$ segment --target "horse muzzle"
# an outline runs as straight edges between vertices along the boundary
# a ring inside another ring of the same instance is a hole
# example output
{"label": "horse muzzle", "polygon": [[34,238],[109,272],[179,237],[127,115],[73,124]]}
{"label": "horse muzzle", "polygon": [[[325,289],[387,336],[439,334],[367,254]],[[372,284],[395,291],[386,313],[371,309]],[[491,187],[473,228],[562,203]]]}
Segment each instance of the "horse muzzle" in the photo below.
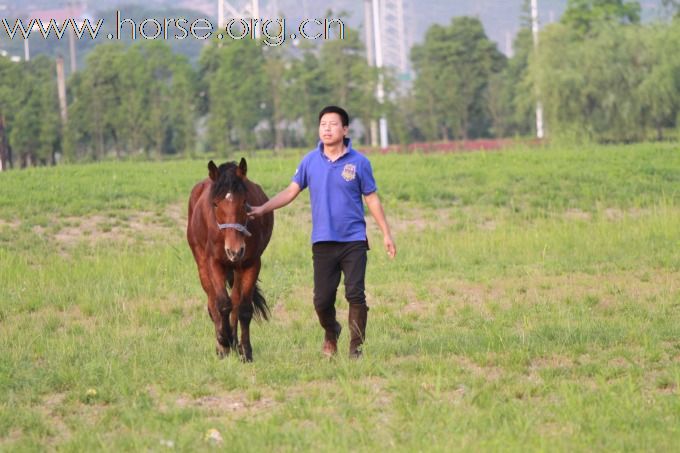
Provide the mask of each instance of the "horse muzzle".
{"label": "horse muzzle", "polygon": [[245,244],[242,244],[240,248],[237,250],[233,250],[229,247],[225,247],[225,252],[227,257],[230,261],[234,263],[240,261],[245,255]]}

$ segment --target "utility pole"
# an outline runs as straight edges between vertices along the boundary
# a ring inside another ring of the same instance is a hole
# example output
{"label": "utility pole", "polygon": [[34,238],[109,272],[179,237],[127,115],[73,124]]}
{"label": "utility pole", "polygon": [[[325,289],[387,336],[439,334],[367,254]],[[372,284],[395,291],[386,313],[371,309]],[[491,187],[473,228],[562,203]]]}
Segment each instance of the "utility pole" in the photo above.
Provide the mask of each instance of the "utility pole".
{"label": "utility pole", "polygon": [[[58,96],[60,108],[60,115],[62,123],[62,126],[65,130],[68,119],[67,110],[66,87],[64,69],[64,58],[59,54],[56,59],[57,86],[58,90]],[[55,165],[59,163],[60,157],[54,150],[52,153],[52,164]]]}
{"label": "utility pole", "polygon": [[60,114],[62,122],[62,125],[66,126],[67,118],[67,110],[66,91],[64,69],[64,61],[62,56],[58,56],[56,59],[56,66],[58,95],[60,107]]}
{"label": "utility pole", "polygon": [[[260,17],[259,2],[259,0],[252,0],[251,12],[252,18],[259,21]],[[255,39],[258,39],[260,34],[259,29],[260,31],[261,24],[253,22],[254,34]]]}
{"label": "utility pole", "polygon": [[[69,46],[70,66],[71,74],[75,73],[77,69],[76,55],[75,36],[75,30],[71,29],[69,35]],[[75,21],[74,14],[74,1],[70,0],[68,4],[69,6],[69,15],[72,20]],[[72,23],[75,24],[75,22]]]}
{"label": "utility pole", "polygon": [[[382,31],[380,19],[379,0],[372,0],[373,11],[373,25],[375,48],[375,67],[381,70],[383,66],[382,39]],[[380,139],[380,145],[383,149],[388,147],[388,127],[387,120],[382,114],[379,121]],[[384,101],[384,94],[383,77],[382,72],[379,75],[377,91],[377,98],[382,108]]]}
{"label": "utility pole", "polygon": [[[532,31],[534,48],[534,52],[538,51],[539,29],[538,16],[538,7],[537,0],[531,0]],[[536,111],[536,122],[537,138],[544,139],[543,107],[540,97],[540,93],[538,89],[536,89],[537,98]]]}
{"label": "utility pole", "polygon": [[[372,0],[364,0],[364,19],[365,35],[367,55],[367,61],[369,66],[375,66],[375,49],[373,24],[372,9]],[[378,123],[375,119],[371,119],[369,125],[370,131],[371,146],[375,147],[379,147],[378,132]]]}

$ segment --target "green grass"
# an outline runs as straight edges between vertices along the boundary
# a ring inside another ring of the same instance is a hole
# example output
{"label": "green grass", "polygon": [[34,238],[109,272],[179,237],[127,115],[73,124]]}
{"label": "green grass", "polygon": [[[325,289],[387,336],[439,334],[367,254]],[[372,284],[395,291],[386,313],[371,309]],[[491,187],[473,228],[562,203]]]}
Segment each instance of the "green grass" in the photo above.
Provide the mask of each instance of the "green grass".
{"label": "green grass", "polygon": [[[364,359],[355,363],[346,358],[347,328],[340,339],[341,355],[329,363],[320,354],[322,334],[312,308],[309,208],[306,192],[292,205],[277,212],[273,239],[263,258],[262,287],[273,312],[273,321],[252,326],[255,363],[242,365],[235,356],[219,361],[214,354],[214,332],[184,233],[187,197],[193,184],[207,173],[206,160],[147,163],[104,163],[0,173],[0,451],[180,450],[277,451],[355,451],[548,450],[552,451],[673,450],[680,440],[680,155],[671,144],[582,149],[540,149],[448,155],[371,155],[381,196],[400,251],[395,262],[386,258],[376,226],[369,220],[370,244],[367,292],[371,308]],[[250,175],[270,196],[287,185],[300,156],[248,158]],[[219,430],[221,444],[205,439],[210,428]],[[338,300],[339,316],[346,328],[346,302]]]}

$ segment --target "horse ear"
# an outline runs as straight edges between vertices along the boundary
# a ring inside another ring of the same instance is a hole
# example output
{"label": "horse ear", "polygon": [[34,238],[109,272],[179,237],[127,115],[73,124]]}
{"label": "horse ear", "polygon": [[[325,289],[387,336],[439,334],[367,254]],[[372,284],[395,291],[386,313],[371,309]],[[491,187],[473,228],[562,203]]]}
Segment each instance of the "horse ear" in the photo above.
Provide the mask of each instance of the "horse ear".
{"label": "horse ear", "polygon": [[239,165],[239,172],[237,173],[239,177],[245,178],[247,174],[247,163],[245,159],[246,158],[241,158]]}
{"label": "horse ear", "polygon": [[217,179],[218,175],[218,169],[214,162],[211,160],[208,165],[210,179],[214,181]]}

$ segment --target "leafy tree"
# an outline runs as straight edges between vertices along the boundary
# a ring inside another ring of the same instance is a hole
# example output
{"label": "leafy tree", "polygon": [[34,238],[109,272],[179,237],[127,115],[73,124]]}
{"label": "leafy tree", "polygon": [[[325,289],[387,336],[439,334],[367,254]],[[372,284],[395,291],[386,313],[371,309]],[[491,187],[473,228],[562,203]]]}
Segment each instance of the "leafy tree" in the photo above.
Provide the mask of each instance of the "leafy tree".
{"label": "leafy tree", "polygon": [[561,22],[576,30],[581,34],[589,34],[595,32],[598,27],[607,23],[636,24],[640,22],[641,7],[638,1],[610,0],[569,0],[567,6],[566,10],[562,17]]}
{"label": "leafy tree", "polygon": [[14,122],[16,113],[21,105],[21,97],[17,95],[17,87],[20,87],[24,78],[24,72],[21,65],[10,61],[8,58],[0,57],[0,158],[3,159],[3,168],[5,169],[13,164],[12,160],[11,145],[9,139]]}
{"label": "leafy tree", "polygon": [[487,97],[489,105],[489,113],[491,117],[493,126],[492,131],[494,136],[523,135],[528,135],[533,133],[535,129],[534,122],[534,113],[535,99],[533,87],[528,79],[528,68],[529,58],[533,50],[533,44],[531,32],[528,28],[522,28],[516,37],[514,43],[514,55],[508,60],[506,65],[501,72],[493,74],[490,79]]}
{"label": "leafy tree", "polygon": [[[71,106],[72,115],[69,120],[69,127],[71,136],[76,138],[70,140],[83,154],[77,153],[81,158],[85,152],[95,159],[103,158],[109,148],[117,149],[125,144],[123,137],[119,137],[119,133],[122,129],[124,111],[121,107],[121,96],[126,96],[131,93],[125,91],[125,75],[122,70],[126,57],[126,49],[121,43],[102,44],[87,56],[87,67],[72,85],[72,92],[73,100]],[[132,129],[132,136],[136,135],[136,131]],[[137,121],[139,117],[131,117]]]}
{"label": "leafy tree", "polygon": [[[354,117],[361,119],[363,125],[368,126],[372,119],[376,119],[385,112],[381,110],[376,94],[379,76],[377,70],[368,65],[366,57],[364,44],[360,41],[358,32],[347,27],[345,39],[335,39],[324,42],[321,48],[319,60],[324,72],[324,78],[329,90],[328,97],[325,104],[337,104],[345,107]],[[388,72],[383,71],[383,83],[389,85],[391,81]],[[313,131],[316,135],[316,117]],[[389,93],[389,88],[384,90]]]}
{"label": "leafy tree", "polygon": [[151,128],[150,121],[152,113],[149,108],[149,103],[153,98],[152,91],[156,91],[153,82],[152,74],[143,48],[141,43],[125,49],[124,58],[116,61],[116,69],[121,76],[118,82],[120,86],[118,94],[120,103],[114,107],[116,112],[115,121],[115,129],[121,131],[119,140],[115,150],[119,158],[123,153],[149,152],[148,146],[153,143],[147,138],[147,134],[153,135],[149,130]]}
{"label": "leafy tree", "polygon": [[600,141],[636,141],[645,139],[650,128],[660,137],[663,127],[672,126],[677,115],[679,102],[678,94],[680,67],[680,37],[675,27],[670,25],[642,26],[611,26],[602,29],[599,34],[584,42],[578,31],[561,24],[554,24],[542,32],[540,51],[531,58],[530,71],[532,79],[540,88],[548,121],[554,136],[567,135],[585,136]]}
{"label": "leafy tree", "polygon": [[242,150],[254,144],[254,129],[265,116],[268,98],[268,91],[263,69],[265,65],[261,43],[247,39],[239,41],[229,40],[222,42],[213,41],[202,54],[200,60],[202,83],[207,89],[208,131],[209,142],[218,150],[222,152],[233,148],[232,144],[238,144],[238,148]]}
{"label": "leafy tree", "polygon": [[663,25],[652,25],[642,36],[642,40],[645,44],[645,50],[636,61],[640,68],[644,71],[643,78],[635,93],[643,113],[643,118],[656,132],[657,139],[663,139],[663,128],[674,126],[680,107],[680,27]]}
{"label": "leafy tree", "polygon": [[286,107],[286,117],[291,123],[299,119],[304,130],[304,137],[300,137],[297,143],[309,146],[310,143],[315,143],[318,138],[318,112],[333,99],[330,87],[326,81],[326,74],[323,67],[312,46],[302,45],[302,55],[292,61],[290,71],[290,85],[284,96],[284,103]]}
{"label": "leafy tree", "polygon": [[285,122],[285,107],[284,103],[287,86],[287,79],[289,78],[290,64],[284,58],[279,50],[265,47],[265,62],[264,71],[269,85],[269,89],[271,97],[271,127],[274,137],[274,149],[278,151],[284,147],[285,133],[283,126]]}
{"label": "leafy tree", "polygon": [[59,115],[59,105],[57,92],[55,64],[45,56],[39,56],[29,62],[25,63],[21,81],[16,88],[15,95],[19,97],[18,109],[14,118],[9,140],[14,151],[20,159],[22,166],[55,163],[55,155],[60,149],[61,121]]}
{"label": "leafy tree", "polygon": [[173,53],[166,44],[159,42],[142,42],[127,48],[120,44],[101,45],[89,55],[87,68],[71,78],[69,85],[71,101],[69,122],[66,141],[70,156],[77,158],[88,156],[98,159],[113,150],[118,158],[127,154],[141,152],[158,157],[164,154],[181,152],[193,148],[195,139],[194,124],[195,84],[193,71],[185,57]]}
{"label": "leafy tree", "polygon": [[[181,152],[193,145],[193,109],[194,84],[190,65],[185,57],[172,53],[170,47],[161,42],[139,43],[129,49],[128,53],[138,52],[143,63],[141,74],[136,74],[136,79],[142,82],[140,87],[146,87],[145,91],[135,90],[137,96],[144,99],[144,113],[147,118],[144,130],[145,134],[144,149],[148,152],[154,150],[157,158],[164,154]],[[130,65],[127,71],[135,71],[135,68]]]}
{"label": "leafy tree", "polygon": [[453,18],[449,26],[433,25],[427,32],[424,44],[413,47],[411,54],[417,77],[414,83],[414,93],[416,97],[421,126],[426,138],[448,140],[453,136],[466,139],[470,136],[477,137],[488,133],[489,121],[484,100],[490,76],[502,68],[505,59],[496,46],[486,35],[479,19],[467,17]]}

